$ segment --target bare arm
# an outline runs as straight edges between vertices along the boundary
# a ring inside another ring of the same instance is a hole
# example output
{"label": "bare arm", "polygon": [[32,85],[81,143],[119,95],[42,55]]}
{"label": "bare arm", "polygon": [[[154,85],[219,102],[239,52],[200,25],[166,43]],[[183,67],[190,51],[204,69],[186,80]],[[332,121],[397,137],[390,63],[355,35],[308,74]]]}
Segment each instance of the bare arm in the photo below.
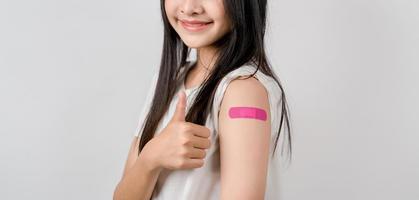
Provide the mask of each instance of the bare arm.
{"label": "bare arm", "polygon": [[139,137],[134,137],[129,152],[126,162],[122,178],[115,188],[113,200],[149,200],[151,196],[161,170],[160,168],[156,168],[150,165],[146,158],[141,153],[137,157]]}
{"label": "bare arm", "polygon": [[[268,95],[262,84],[253,78],[243,80],[233,80],[227,88],[220,107],[219,120],[220,153],[221,165],[221,200],[260,200],[264,199],[266,185],[269,149],[270,127],[270,111]],[[257,112],[267,113],[262,117],[253,117],[247,118],[241,117],[246,110],[238,107],[247,106],[250,110],[261,109]],[[239,111],[239,113],[234,114],[234,110]]]}
{"label": "bare arm", "polygon": [[175,112],[166,127],[157,135],[146,144],[142,150],[139,156],[137,156],[139,142],[139,138],[134,137],[125,166],[122,179],[117,186],[114,193],[114,200],[149,200],[151,196],[158,177],[163,169],[169,169],[174,170],[198,168],[203,166],[206,153],[204,149],[210,148],[210,131],[207,127],[191,123],[185,121],[186,97],[185,92],[180,92]]}

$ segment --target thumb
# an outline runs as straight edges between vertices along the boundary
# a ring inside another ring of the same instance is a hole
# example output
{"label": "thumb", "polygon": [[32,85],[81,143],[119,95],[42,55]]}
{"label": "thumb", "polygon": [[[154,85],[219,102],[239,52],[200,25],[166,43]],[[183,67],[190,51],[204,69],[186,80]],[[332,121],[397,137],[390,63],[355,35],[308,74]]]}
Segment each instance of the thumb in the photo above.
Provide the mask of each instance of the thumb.
{"label": "thumb", "polygon": [[183,90],[178,93],[178,101],[176,107],[176,109],[172,118],[172,121],[185,121],[185,117],[186,101],[186,95],[184,91]]}

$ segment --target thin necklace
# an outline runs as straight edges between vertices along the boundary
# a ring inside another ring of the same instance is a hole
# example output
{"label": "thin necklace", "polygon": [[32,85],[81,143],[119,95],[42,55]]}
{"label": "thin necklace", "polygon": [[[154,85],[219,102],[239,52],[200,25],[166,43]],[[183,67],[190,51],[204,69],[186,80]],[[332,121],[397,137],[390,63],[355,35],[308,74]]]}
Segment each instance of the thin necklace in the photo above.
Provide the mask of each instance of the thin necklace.
{"label": "thin necklace", "polygon": [[205,65],[203,64],[201,59],[199,59],[199,61],[204,69],[206,69],[206,71],[209,71],[209,67],[205,67]]}
{"label": "thin necklace", "polygon": [[[202,62],[202,61],[198,55],[198,59],[201,64],[204,69],[205,67],[207,74],[206,72],[206,76],[209,71],[210,71],[208,66],[205,66]],[[211,64],[215,56],[215,54],[214,54],[210,62],[210,64]]]}

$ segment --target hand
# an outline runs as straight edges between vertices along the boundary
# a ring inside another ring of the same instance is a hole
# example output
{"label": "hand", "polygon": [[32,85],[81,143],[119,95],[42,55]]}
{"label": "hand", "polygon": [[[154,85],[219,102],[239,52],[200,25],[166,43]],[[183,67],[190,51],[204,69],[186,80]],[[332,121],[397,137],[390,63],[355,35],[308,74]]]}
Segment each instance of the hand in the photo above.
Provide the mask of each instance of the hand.
{"label": "hand", "polygon": [[179,94],[175,112],[172,118],[162,132],[148,142],[144,147],[140,155],[146,158],[147,162],[151,165],[153,169],[157,168],[178,169],[186,169],[202,167],[204,163],[204,159],[206,155],[206,149],[210,147],[210,139],[209,141],[210,131],[207,127],[191,123],[185,121],[186,95],[183,90]]}

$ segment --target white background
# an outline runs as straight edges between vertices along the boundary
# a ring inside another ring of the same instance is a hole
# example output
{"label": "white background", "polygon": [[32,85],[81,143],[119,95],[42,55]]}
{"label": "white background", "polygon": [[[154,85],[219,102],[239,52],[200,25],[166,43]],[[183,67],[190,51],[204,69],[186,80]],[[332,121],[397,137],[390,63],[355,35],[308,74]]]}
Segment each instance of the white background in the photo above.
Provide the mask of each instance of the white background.
{"label": "white background", "polygon": [[[158,1],[103,1],[1,0],[0,5],[0,199],[111,199],[114,188],[120,178],[127,153],[152,75],[159,65],[162,42],[162,26]],[[419,120],[419,79],[419,2],[412,0],[321,0],[317,1],[303,0],[286,1],[270,0],[267,45],[269,57],[285,88],[291,112],[294,151],[293,164],[282,173],[280,190],[283,200],[333,200],[382,199],[419,199]]]}

